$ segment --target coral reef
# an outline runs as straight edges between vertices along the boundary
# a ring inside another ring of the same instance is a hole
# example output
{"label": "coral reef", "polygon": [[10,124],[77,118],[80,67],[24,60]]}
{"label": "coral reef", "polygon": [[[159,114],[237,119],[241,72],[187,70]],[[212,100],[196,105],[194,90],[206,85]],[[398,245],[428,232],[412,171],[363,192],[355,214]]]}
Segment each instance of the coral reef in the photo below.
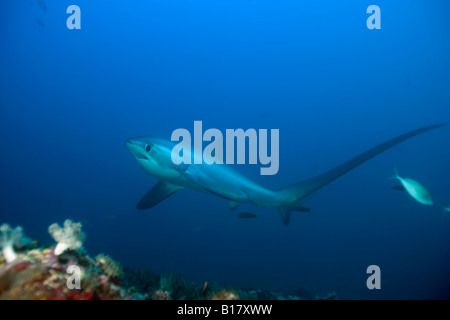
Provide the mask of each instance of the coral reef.
{"label": "coral reef", "polygon": [[209,297],[210,300],[239,300],[239,296],[238,293],[233,290],[229,290],[223,289],[214,294]]}
{"label": "coral reef", "polygon": [[66,220],[64,223],[64,228],[61,228],[57,223],[53,224],[49,227],[49,232],[52,237],[58,242],[54,250],[54,255],[59,255],[68,249],[74,249],[81,248],[84,240],[85,240],[85,234],[81,230],[81,223],[75,223],[70,220]]}
{"label": "coral reef", "polygon": [[[81,224],[66,220],[62,229],[56,223],[50,227],[50,233],[58,242],[57,248],[38,248],[36,242],[24,237],[20,226],[14,229],[5,224],[1,226],[2,235],[1,239],[2,249],[7,248],[7,253],[0,256],[0,300],[96,300],[100,299],[179,300],[236,300],[240,299],[251,300],[320,299],[336,299],[336,295],[332,294],[321,298],[308,293],[301,289],[287,296],[275,292],[260,290],[245,290],[222,286],[214,282],[194,282],[186,280],[179,274],[173,273],[161,275],[157,275],[147,270],[140,270],[123,268],[108,255],[100,254],[93,260],[81,247],[85,237],[81,230]],[[304,297],[294,295],[297,293],[304,294]]]}
{"label": "coral reef", "polygon": [[285,295],[278,292],[262,290],[246,290],[230,287],[225,287],[213,282],[191,282],[184,279],[178,274],[167,274],[159,276],[147,270],[136,270],[125,268],[124,277],[122,280],[122,285],[128,288],[130,292],[138,292],[142,294],[144,299],[159,300],[306,300],[333,300],[338,298],[334,292],[323,297],[315,295],[309,293],[305,296],[292,294]]}
{"label": "coral reef", "polygon": [[19,226],[13,229],[7,224],[4,224],[0,226],[1,237],[0,235],[0,246],[2,250],[3,255],[6,262],[10,263],[17,259],[17,255],[13,247],[20,242],[18,241],[23,237],[23,232],[22,227]]}
{"label": "coral reef", "polygon": [[96,261],[97,263],[104,273],[110,277],[117,278],[119,278],[123,276],[123,269],[121,265],[110,257],[110,256],[104,254],[100,254],[96,256]]}
{"label": "coral reef", "polygon": [[[69,300],[125,299],[141,298],[137,295],[132,295],[120,286],[118,282],[103,273],[95,261],[77,251],[67,251],[59,256],[55,255],[51,249],[36,249],[28,252],[18,259],[0,269],[0,300]],[[77,277],[80,285],[76,287]]]}
{"label": "coral reef", "polygon": [[144,297],[138,293],[131,294],[121,286],[117,278],[121,273],[121,267],[108,256],[102,255],[96,260],[91,259],[87,254],[80,249],[85,236],[82,232],[80,223],[74,223],[70,220],[66,220],[63,229],[56,224],[49,226],[49,232],[58,243],[55,248],[35,248],[36,243],[27,238],[22,237],[22,228],[11,229],[8,225],[2,225],[2,247],[6,246],[10,252],[13,244],[18,252],[14,252],[14,257],[8,252],[9,256],[5,254],[5,260],[0,260],[0,300],[8,299],[13,300],[86,300],[109,299],[140,299]]}

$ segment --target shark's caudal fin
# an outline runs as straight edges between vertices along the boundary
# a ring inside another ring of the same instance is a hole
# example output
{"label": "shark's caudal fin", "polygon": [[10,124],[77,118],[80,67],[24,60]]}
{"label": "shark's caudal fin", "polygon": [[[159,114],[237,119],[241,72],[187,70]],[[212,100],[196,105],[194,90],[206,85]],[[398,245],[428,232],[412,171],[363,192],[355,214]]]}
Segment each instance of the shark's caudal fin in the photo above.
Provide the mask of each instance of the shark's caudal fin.
{"label": "shark's caudal fin", "polygon": [[438,125],[429,126],[404,134],[379,145],[346,162],[339,166],[325,173],[308,180],[299,183],[282,189],[280,192],[280,197],[286,198],[285,205],[278,207],[282,220],[285,225],[288,225],[290,221],[290,216],[292,211],[297,211],[298,206],[305,201],[312,195],[340,177],[379,154],[395,146],[400,143],[413,137],[431,130],[445,126],[448,124],[436,124]]}

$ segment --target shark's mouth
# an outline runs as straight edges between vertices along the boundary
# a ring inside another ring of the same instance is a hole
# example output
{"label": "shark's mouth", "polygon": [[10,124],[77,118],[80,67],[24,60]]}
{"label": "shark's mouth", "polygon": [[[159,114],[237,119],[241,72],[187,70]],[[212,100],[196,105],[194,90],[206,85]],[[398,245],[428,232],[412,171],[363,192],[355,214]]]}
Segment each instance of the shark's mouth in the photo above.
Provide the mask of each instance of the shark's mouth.
{"label": "shark's mouth", "polygon": [[136,156],[135,156],[137,160],[148,160],[148,158],[144,155],[140,154],[136,154]]}

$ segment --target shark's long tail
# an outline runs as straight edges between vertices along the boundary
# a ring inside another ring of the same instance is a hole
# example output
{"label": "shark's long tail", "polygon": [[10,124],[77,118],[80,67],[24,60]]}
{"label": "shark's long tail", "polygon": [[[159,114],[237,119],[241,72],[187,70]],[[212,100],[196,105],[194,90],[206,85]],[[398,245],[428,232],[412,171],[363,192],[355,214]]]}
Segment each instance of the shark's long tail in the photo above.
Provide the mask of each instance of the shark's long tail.
{"label": "shark's long tail", "polygon": [[296,184],[282,189],[279,192],[281,197],[285,199],[284,204],[278,207],[283,222],[286,226],[289,224],[292,211],[300,211],[296,209],[311,196],[335,180],[362,164],[379,154],[395,146],[400,143],[413,137],[431,130],[445,126],[448,124],[438,124],[436,125],[428,126],[402,135],[390,140],[375,147],[350,160],[331,170],[308,180]]}

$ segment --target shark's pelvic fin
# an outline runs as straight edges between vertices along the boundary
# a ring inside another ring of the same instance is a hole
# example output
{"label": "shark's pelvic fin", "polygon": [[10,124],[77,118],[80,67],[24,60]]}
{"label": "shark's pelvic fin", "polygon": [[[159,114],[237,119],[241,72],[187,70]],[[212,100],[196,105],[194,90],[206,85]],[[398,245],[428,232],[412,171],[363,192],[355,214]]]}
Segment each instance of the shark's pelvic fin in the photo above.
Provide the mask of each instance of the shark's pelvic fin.
{"label": "shark's pelvic fin", "polygon": [[136,207],[138,209],[148,209],[154,206],[168,197],[177,191],[183,189],[183,187],[179,186],[164,181],[160,181],[149,190],[142,198],[139,202]]}
{"label": "shark's pelvic fin", "polygon": [[289,225],[291,217],[291,212],[294,210],[287,206],[282,206],[278,207],[278,208],[280,215],[280,216],[284,225],[287,226]]}
{"label": "shark's pelvic fin", "polygon": [[229,203],[229,209],[231,210],[235,210],[240,204],[241,203],[233,200],[230,200]]}
{"label": "shark's pelvic fin", "polygon": [[289,224],[291,216],[291,212],[293,211],[302,212],[311,212],[311,209],[305,207],[299,206],[291,207],[293,206],[280,206],[278,208],[282,221],[286,227]]}
{"label": "shark's pelvic fin", "polygon": [[413,137],[431,130],[445,126],[448,124],[438,124],[436,125],[430,126],[415,130],[397,137],[375,147],[346,162],[339,166],[325,173],[308,180],[299,183],[289,187],[284,188],[278,192],[280,192],[280,196],[288,200],[286,203],[278,208],[282,220],[285,225],[289,224],[291,212],[302,203],[315,193],[345,174],[374,157],[404,141]]}

